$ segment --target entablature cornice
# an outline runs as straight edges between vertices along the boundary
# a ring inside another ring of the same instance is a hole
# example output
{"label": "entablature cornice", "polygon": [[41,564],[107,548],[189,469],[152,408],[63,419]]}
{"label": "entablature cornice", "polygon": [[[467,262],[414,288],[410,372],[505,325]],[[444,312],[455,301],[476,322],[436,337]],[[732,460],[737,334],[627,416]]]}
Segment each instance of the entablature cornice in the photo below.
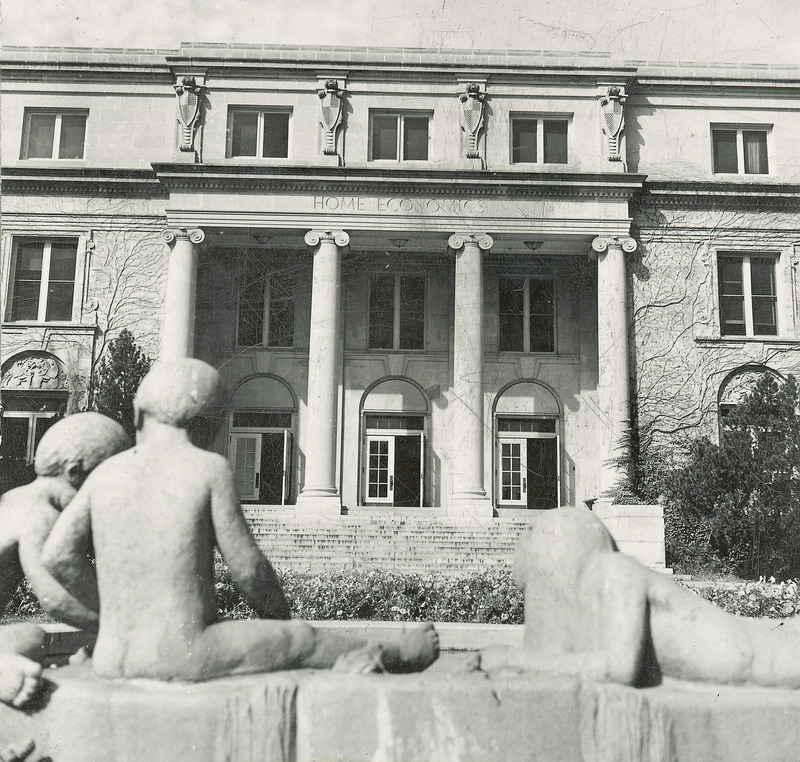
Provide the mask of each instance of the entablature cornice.
{"label": "entablature cornice", "polygon": [[614,173],[541,173],[448,171],[364,169],[355,170],[319,167],[301,168],[171,164],[152,164],[159,180],[168,191],[265,191],[365,194],[378,193],[401,193],[407,195],[509,196],[598,197],[631,198],[643,185],[646,175]]}
{"label": "entablature cornice", "polygon": [[11,167],[2,169],[3,193],[32,194],[55,193],[60,194],[124,196],[141,198],[154,197],[163,197],[166,193],[152,170],[124,169],[45,168]]}
{"label": "entablature cornice", "polygon": [[656,181],[647,183],[637,199],[642,206],[649,204],[700,208],[719,207],[761,210],[768,208],[775,208],[783,210],[794,209],[800,212],[800,184],[737,183],[701,181]]}

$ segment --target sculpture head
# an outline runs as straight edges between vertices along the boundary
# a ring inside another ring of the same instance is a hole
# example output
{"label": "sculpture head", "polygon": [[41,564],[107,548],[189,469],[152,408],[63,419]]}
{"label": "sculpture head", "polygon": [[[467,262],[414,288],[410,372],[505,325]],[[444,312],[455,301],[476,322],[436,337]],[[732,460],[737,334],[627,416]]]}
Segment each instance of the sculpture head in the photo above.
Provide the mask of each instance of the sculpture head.
{"label": "sculpture head", "polygon": [[185,429],[191,419],[209,409],[216,399],[219,388],[219,374],[213,367],[202,361],[190,357],[181,360],[157,362],[142,381],[134,401],[134,409],[137,431],[142,428],[145,418],[151,418],[161,423]]}
{"label": "sculpture head", "polygon": [[122,426],[110,418],[95,412],[85,412],[71,415],[57,422],[45,432],[37,448],[35,456],[35,470],[38,477],[65,477],[75,489],[79,488],[90,472],[105,459],[130,447],[131,443]]}
{"label": "sculpture head", "polygon": [[590,510],[572,507],[564,507],[550,510],[533,511],[517,547],[514,563],[514,579],[523,589],[530,575],[556,575],[569,580],[594,554],[617,552],[617,547],[611,535],[603,524]]}

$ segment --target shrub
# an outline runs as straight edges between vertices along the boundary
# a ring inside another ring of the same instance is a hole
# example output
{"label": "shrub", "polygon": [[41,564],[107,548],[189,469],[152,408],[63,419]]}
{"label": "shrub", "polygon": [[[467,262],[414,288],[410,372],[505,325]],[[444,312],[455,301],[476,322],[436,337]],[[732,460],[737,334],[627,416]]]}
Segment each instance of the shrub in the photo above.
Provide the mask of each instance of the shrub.
{"label": "shrub", "polygon": [[91,409],[110,417],[122,425],[132,440],[135,432],[133,405],[134,397],[141,381],[150,369],[151,361],[141,350],[130,331],[123,329],[116,338],[110,341],[105,355],[94,373],[91,401]]}
{"label": "shrub", "polygon": [[693,442],[688,464],[674,474],[669,483],[669,491],[686,525],[702,528],[709,536],[708,548],[722,563],[741,577],[753,579],[769,575],[784,579],[800,576],[800,418],[797,411],[800,406],[800,396],[794,376],[781,383],[769,374],[764,374],[746,399],[734,408],[725,419],[718,446],[704,437]]}
{"label": "shrub", "polygon": [[[503,623],[521,624],[523,615],[522,595],[513,582],[510,571],[492,571],[453,577],[404,573],[372,569],[339,571],[314,574],[285,570],[279,574],[294,617],[310,620],[434,621],[447,622]],[[253,611],[239,595],[234,586],[227,567],[218,559],[217,566],[216,599],[219,617],[236,619],[253,617]]]}

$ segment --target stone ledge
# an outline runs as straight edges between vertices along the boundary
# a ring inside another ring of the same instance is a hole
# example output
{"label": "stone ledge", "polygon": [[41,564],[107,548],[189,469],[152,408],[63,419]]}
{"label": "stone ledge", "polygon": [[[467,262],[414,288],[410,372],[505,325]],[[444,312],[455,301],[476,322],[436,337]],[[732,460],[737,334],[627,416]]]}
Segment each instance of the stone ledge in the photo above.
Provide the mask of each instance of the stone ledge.
{"label": "stone ledge", "polygon": [[50,755],[52,762],[139,762],[143,760],[235,760],[239,762],[328,760],[408,762],[538,760],[726,760],[795,760],[800,742],[800,692],[693,685],[675,682],[644,690],[582,682],[578,679],[546,674],[502,679],[475,673],[349,676],[317,671],[295,671],[266,676],[245,676],[192,685],[137,681],[122,683],[97,679],[86,665],[47,671],[49,690],[44,707],[24,712],[0,705],[0,742],[29,737],[36,741],[38,755]]}

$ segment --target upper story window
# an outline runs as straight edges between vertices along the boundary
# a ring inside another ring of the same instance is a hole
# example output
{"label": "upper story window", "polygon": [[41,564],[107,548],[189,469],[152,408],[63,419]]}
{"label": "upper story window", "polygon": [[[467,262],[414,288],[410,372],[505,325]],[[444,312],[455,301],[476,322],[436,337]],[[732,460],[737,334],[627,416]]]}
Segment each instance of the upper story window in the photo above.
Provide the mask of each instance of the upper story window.
{"label": "upper story window", "polygon": [[86,123],[89,112],[78,110],[25,109],[21,154],[21,159],[84,159]]}
{"label": "upper story window", "polygon": [[774,336],[778,334],[777,309],[776,256],[720,254],[718,258],[720,328],[722,336]]}
{"label": "upper story window", "polygon": [[562,164],[567,163],[567,148],[568,120],[529,116],[516,116],[511,118],[511,163],[555,163]]}
{"label": "upper story window", "polygon": [[292,111],[284,109],[230,108],[229,112],[228,131],[228,157],[275,158],[287,158],[289,154],[289,125]]}
{"label": "upper story window", "polygon": [[721,174],[768,174],[768,128],[746,127],[726,127],[712,127],[713,172]]}
{"label": "upper story window", "polygon": [[388,275],[373,275],[370,280],[369,323],[369,332],[368,345],[370,349],[424,350],[425,276],[390,274]]}
{"label": "upper story window", "polygon": [[499,350],[518,352],[555,352],[555,285],[552,278],[515,277],[502,277],[499,282]]}
{"label": "upper story window", "polygon": [[423,161],[428,160],[428,148],[430,115],[417,113],[379,113],[372,112],[370,116],[370,160]]}
{"label": "upper story window", "polygon": [[275,264],[270,268],[262,261],[247,262],[243,271],[238,303],[237,332],[236,344],[243,347],[262,346],[278,348],[294,346],[294,332],[295,276],[292,269]]}
{"label": "upper story window", "polygon": [[11,281],[7,312],[7,318],[11,321],[71,321],[73,316],[76,288],[77,239],[43,240],[15,239],[13,248]]}

